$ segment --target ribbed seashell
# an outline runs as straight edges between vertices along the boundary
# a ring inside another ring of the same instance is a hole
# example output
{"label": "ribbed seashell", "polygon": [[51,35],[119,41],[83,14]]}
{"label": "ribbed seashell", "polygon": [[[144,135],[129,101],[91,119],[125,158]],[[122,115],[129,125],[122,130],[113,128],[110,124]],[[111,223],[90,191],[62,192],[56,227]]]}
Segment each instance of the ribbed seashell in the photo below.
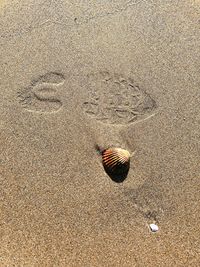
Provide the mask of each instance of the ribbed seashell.
{"label": "ribbed seashell", "polygon": [[102,156],[102,161],[104,168],[106,172],[111,178],[113,180],[116,182],[122,182],[127,176],[129,170],[130,164],[130,159],[131,155],[130,154],[127,150],[119,148],[112,147],[105,149],[103,149],[97,146],[96,148]]}
{"label": "ribbed seashell", "polygon": [[103,148],[96,144],[95,147],[97,151],[102,157],[102,162],[104,169],[106,172],[114,182],[119,183],[123,182],[126,178],[127,177],[130,165],[130,157],[134,154],[130,155],[130,153],[126,150],[121,148],[113,147]]}
{"label": "ribbed seashell", "polygon": [[112,170],[116,169],[114,168],[123,167],[121,168],[126,167],[129,165],[130,159],[130,153],[126,150],[119,148],[108,148],[102,152],[102,155],[103,165],[107,167],[111,170]]}

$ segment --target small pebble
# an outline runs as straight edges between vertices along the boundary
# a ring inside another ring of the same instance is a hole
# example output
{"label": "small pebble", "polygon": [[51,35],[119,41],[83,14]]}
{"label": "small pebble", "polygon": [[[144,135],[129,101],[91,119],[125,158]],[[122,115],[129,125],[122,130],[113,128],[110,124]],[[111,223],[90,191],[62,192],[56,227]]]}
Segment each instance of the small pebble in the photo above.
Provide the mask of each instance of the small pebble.
{"label": "small pebble", "polygon": [[158,227],[156,224],[150,224],[149,226],[151,231],[153,232],[157,232],[159,228]]}

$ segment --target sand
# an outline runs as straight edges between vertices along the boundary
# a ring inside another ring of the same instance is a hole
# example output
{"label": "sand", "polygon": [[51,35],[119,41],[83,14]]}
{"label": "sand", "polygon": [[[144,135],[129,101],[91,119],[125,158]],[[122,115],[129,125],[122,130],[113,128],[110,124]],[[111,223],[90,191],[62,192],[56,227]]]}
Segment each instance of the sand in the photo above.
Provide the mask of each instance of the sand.
{"label": "sand", "polygon": [[[200,36],[199,31],[200,1],[138,1],[41,1],[37,0],[11,1],[6,0],[0,2],[0,118],[0,236],[1,240],[0,253],[0,266],[64,266],[75,267],[132,266],[200,266],[200,190],[200,114],[199,107]],[[123,148],[135,153],[131,159],[130,171],[123,183],[115,183],[104,171],[100,157],[94,148],[96,144],[103,147],[114,146]],[[152,222],[159,226],[158,232],[152,233],[148,227]]]}

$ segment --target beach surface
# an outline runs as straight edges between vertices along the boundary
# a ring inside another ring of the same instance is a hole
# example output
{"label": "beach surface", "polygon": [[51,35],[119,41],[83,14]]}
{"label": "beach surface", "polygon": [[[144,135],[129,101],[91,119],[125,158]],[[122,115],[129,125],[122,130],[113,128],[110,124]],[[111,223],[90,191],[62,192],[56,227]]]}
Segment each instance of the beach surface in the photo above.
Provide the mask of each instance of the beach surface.
{"label": "beach surface", "polygon": [[[11,1],[0,1],[0,182],[0,266],[43,266],[96,267],[191,266],[200,266],[200,74],[200,0],[148,1],[133,0],[93,1],[43,1],[35,0]],[[95,149],[96,145],[106,148],[110,146],[119,147],[133,153],[127,178],[121,183],[114,182],[107,174],[102,166],[101,157]],[[149,225],[155,223],[158,227],[158,232],[151,232]]]}

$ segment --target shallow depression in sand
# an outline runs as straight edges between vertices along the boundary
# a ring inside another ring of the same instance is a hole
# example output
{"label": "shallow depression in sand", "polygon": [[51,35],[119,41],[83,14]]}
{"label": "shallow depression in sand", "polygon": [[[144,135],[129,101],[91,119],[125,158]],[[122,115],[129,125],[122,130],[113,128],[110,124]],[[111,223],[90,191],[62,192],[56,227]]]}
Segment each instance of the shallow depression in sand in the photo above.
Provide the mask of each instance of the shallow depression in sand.
{"label": "shallow depression in sand", "polygon": [[126,125],[151,116],[157,108],[156,101],[137,84],[134,80],[130,78],[126,78],[121,75],[104,71],[97,73],[93,73],[88,75],[87,80],[88,93],[87,98],[83,104],[83,108],[85,112],[88,116],[101,122],[111,124]]}

